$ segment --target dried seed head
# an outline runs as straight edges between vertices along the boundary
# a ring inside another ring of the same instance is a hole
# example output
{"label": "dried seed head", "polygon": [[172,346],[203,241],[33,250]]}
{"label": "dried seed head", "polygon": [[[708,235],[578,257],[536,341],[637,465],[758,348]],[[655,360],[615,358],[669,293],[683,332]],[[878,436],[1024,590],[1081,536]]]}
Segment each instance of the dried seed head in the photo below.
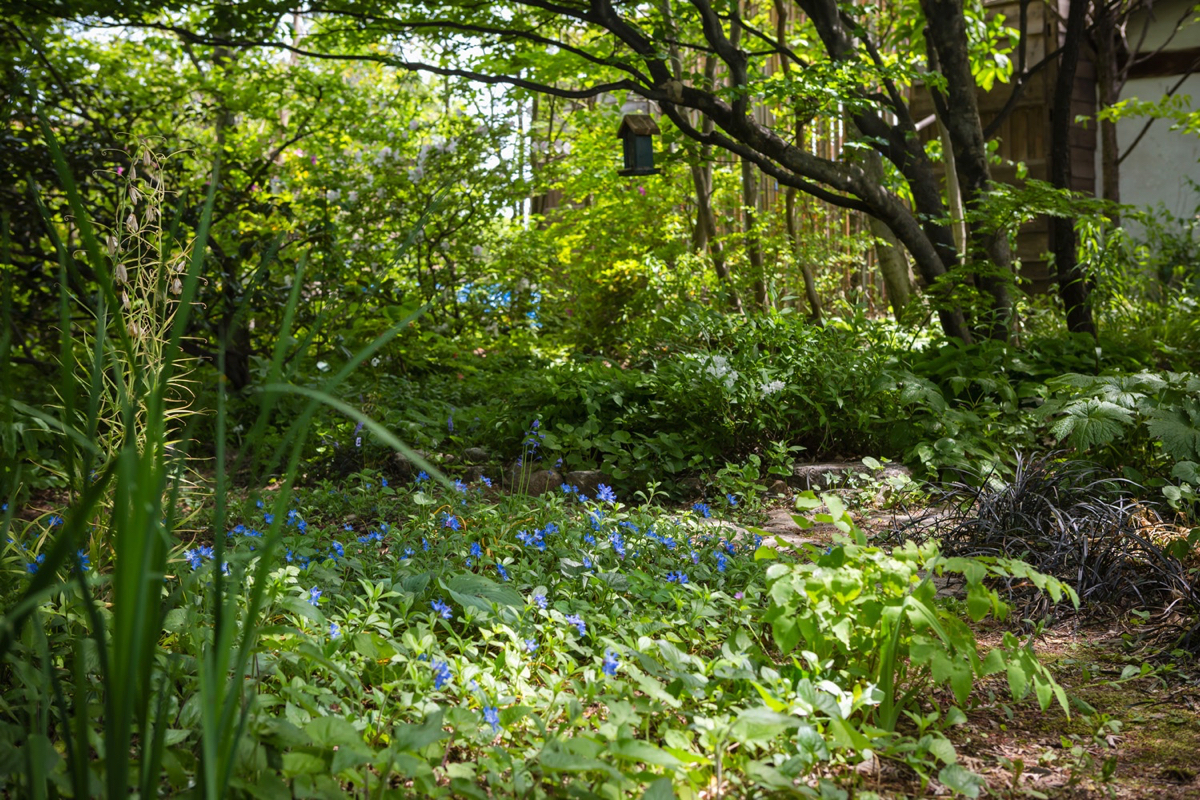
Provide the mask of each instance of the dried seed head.
{"label": "dried seed head", "polygon": [[135,215],[131,212],[128,216],[125,222],[125,226],[128,232],[132,234],[136,234],[138,230],[138,223]]}
{"label": "dried seed head", "polygon": [[[117,263],[114,272],[114,279],[119,284],[123,284],[128,282],[128,276],[126,268],[123,263]],[[127,304],[127,297],[126,299],[126,306]]]}
{"label": "dried seed head", "polygon": [[136,181],[137,177],[136,168],[137,167],[131,164],[129,176],[129,180],[132,184],[132,182]]}
{"label": "dried seed head", "polygon": [[130,185],[128,191],[131,202],[136,205],[140,199],[140,194],[135,186]]}
{"label": "dried seed head", "polygon": [[173,281],[170,288],[171,292],[177,296],[181,294],[183,287],[180,278],[176,277]]}
{"label": "dried seed head", "polygon": [[142,160],[144,165],[148,167],[152,165],[152,161],[151,156],[149,150],[143,150],[142,155]]}
{"label": "dried seed head", "polygon": [[145,219],[148,224],[152,224],[157,218],[157,212],[152,204],[151,206],[148,206],[145,212]]}
{"label": "dried seed head", "polygon": [[110,233],[107,237],[106,242],[109,256],[115,256],[118,248],[118,242],[115,236]]}
{"label": "dried seed head", "polygon": [[127,310],[129,309],[131,304],[127,292],[122,291],[121,299],[122,307]]}

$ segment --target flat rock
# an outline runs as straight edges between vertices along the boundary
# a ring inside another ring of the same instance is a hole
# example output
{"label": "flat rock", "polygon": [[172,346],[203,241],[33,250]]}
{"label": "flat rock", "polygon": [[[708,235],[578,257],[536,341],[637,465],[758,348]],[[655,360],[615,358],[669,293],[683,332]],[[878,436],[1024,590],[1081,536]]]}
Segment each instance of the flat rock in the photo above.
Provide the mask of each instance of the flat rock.
{"label": "flat rock", "polygon": [[788,482],[792,487],[803,490],[822,490],[835,488],[845,483],[851,475],[865,475],[881,480],[899,476],[911,478],[911,471],[902,465],[889,464],[876,471],[861,462],[828,462],[826,463],[798,463],[793,466],[793,473]]}

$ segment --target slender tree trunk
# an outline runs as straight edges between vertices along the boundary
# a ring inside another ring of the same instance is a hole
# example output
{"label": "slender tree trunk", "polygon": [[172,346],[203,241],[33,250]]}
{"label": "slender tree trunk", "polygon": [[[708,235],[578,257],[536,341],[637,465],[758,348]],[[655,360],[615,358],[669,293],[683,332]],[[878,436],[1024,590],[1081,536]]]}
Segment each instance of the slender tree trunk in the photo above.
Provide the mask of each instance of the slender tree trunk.
{"label": "slender tree trunk", "polygon": [[1012,301],[1010,291],[1012,263],[1005,232],[992,229],[989,221],[978,218],[991,182],[988,154],[978,110],[976,84],[972,75],[964,9],[961,0],[922,0],[921,4],[927,20],[926,28],[931,65],[946,78],[947,94],[943,99],[938,91],[933,93],[938,118],[944,122],[953,147],[954,164],[966,211],[975,212],[967,222],[969,260],[990,261],[995,269],[977,272],[978,285],[991,297],[990,321],[979,330],[990,339],[1008,339],[1012,318]]}
{"label": "slender tree trunk", "polygon": [[[868,215],[867,220],[870,231],[876,240],[875,249],[880,270],[894,315],[899,320],[910,298],[912,286],[910,275],[910,268],[902,246],[894,233],[883,221]],[[872,150],[867,152],[863,161],[863,167],[869,178],[882,185],[884,180],[884,169],[881,156]]]}
{"label": "slender tree trunk", "polygon": [[[1116,11],[1101,0],[1097,0],[1094,5],[1097,80],[1100,110],[1108,108],[1118,101],[1118,80]],[[1101,197],[1115,205],[1120,203],[1119,147],[1116,122],[1106,119],[1099,122],[1100,136],[1102,180]],[[1111,214],[1112,225],[1120,227],[1119,211],[1114,208]]]}
{"label": "slender tree trunk", "polygon": [[765,311],[769,304],[764,262],[757,224],[757,212],[759,197],[759,172],[756,166],[749,161],[743,160],[741,165],[743,197],[743,230],[748,260],[750,265],[753,284],[755,311]]}
{"label": "slender tree trunk", "polygon": [[[1065,40],[1060,57],[1052,108],[1051,129],[1050,175],[1052,184],[1058,189],[1072,189],[1071,158],[1069,139],[1072,117],[1071,109],[1075,75],[1081,50],[1089,3],[1084,0],[1071,0],[1068,13]],[[1073,218],[1051,217],[1052,242],[1059,293],[1066,311],[1067,328],[1070,332],[1096,334],[1089,303],[1090,287],[1077,259],[1077,243]]]}
{"label": "slender tree trunk", "polygon": [[794,187],[788,187],[785,196],[786,219],[789,238],[792,243],[794,257],[801,270],[806,299],[810,310],[809,319],[816,324],[821,324],[823,312],[819,296],[816,290],[815,279],[811,263],[800,251],[799,221],[797,216],[796,203],[798,192]]}
{"label": "slender tree trunk", "polygon": [[[769,302],[761,243],[756,224],[759,189],[759,171],[756,165],[743,158],[741,162],[742,188],[742,215],[744,242],[750,267],[754,297],[754,307],[756,311],[765,311]],[[735,48],[739,46],[742,30],[741,26],[735,19],[730,26],[730,41]],[[738,2],[739,13],[748,16],[752,13],[752,9]]]}

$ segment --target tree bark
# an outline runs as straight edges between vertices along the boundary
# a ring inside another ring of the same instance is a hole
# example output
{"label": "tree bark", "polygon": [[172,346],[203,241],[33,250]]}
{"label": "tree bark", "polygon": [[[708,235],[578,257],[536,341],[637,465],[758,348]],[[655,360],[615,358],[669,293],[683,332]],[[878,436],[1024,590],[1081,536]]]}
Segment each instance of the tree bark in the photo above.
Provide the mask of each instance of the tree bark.
{"label": "tree bark", "polygon": [[[1116,11],[1101,0],[1096,0],[1093,10],[1095,25],[1094,37],[1096,44],[1096,68],[1100,111],[1108,108],[1118,101],[1119,87],[1119,70],[1117,59]],[[1120,155],[1116,124],[1113,120],[1103,119],[1099,122],[1102,180],[1101,195],[1103,199],[1115,204],[1109,215],[1113,226],[1120,227],[1119,210],[1114,207],[1120,203]]]}
{"label": "tree bark", "polygon": [[[1072,120],[1071,107],[1074,81],[1081,50],[1089,2],[1085,0],[1071,0],[1068,13],[1065,41],[1060,58],[1052,109],[1051,128],[1050,176],[1052,185],[1061,189],[1071,189],[1071,159],[1069,137]],[[1077,244],[1073,218],[1051,217],[1052,248],[1054,256],[1059,294],[1065,308],[1068,331],[1076,333],[1096,334],[1089,303],[1089,285],[1077,259]]]}
{"label": "tree bark", "polygon": [[976,272],[979,287],[990,296],[992,305],[987,323],[976,327],[987,338],[1008,340],[1012,314],[1012,301],[1009,289],[1012,265],[1005,231],[993,230],[988,221],[979,217],[991,180],[986,143],[978,110],[976,82],[972,76],[964,10],[961,0],[922,0],[921,4],[927,20],[927,33],[931,65],[945,77],[947,94],[943,99],[937,91],[932,92],[938,117],[943,121],[953,146],[954,164],[963,195],[964,209],[970,213],[967,223],[969,238],[967,250],[968,261],[990,261],[994,268]]}
{"label": "tree bark", "polygon": [[797,218],[796,205],[797,189],[789,187],[785,195],[786,220],[788,233],[793,249],[793,256],[801,270],[806,299],[810,310],[809,319],[815,324],[822,324],[823,312],[819,296],[815,286],[815,277],[812,266],[800,251],[799,222]]}

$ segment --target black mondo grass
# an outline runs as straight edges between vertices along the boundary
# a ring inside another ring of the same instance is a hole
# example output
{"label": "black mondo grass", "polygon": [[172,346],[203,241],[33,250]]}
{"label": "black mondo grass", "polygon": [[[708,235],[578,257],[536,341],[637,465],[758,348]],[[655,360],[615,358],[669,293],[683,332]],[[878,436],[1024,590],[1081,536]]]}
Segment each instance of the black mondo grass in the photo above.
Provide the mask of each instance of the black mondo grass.
{"label": "black mondo grass", "polygon": [[[1073,587],[1086,613],[1136,610],[1150,613],[1163,630],[1184,631],[1179,644],[1192,650],[1200,649],[1200,593],[1190,578],[1187,566],[1168,550],[1171,541],[1179,536],[1180,528],[1164,520],[1155,508],[1138,499],[1143,488],[1090,462],[1066,459],[1055,453],[1030,458],[1017,454],[1014,477],[1006,483],[985,479],[974,485],[961,482],[949,483],[931,502],[930,510],[893,527],[886,535],[893,542],[938,540],[946,557],[1015,557]],[[1024,617],[1041,616],[1053,610],[1051,601],[1028,583],[1009,580],[1004,588]]]}

